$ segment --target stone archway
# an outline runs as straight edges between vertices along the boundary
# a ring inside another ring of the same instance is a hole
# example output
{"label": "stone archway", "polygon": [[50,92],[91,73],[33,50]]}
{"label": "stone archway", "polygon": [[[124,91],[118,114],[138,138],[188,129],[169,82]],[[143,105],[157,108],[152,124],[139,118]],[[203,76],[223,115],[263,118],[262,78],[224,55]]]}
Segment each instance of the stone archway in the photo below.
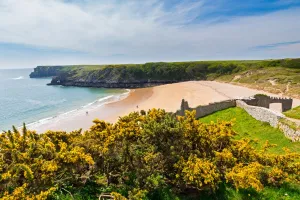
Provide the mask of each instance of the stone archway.
{"label": "stone archway", "polygon": [[274,111],[281,112],[282,112],[282,103],[270,103],[269,105],[269,109]]}
{"label": "stone archway", "polygon": [[280,110],[280,112],[284,112],[291,109],[292,108],[293,100],[294,99],[288,98],[272,97],[262,94],[258,94],[254,96],[255,100],[251,103],[254,103],[254,106],[264,107],[266,108],[270,108],[270,105],[273,104],[281,104],[281,109],[276,109],[277,105],[274,105],[274,106],[276,110]]}

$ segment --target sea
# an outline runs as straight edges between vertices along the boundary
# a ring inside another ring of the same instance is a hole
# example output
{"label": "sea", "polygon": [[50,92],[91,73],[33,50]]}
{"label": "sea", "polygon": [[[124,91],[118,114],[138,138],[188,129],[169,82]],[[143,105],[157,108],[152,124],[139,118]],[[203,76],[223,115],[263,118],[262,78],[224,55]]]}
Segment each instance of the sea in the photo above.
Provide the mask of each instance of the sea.
{"label": "sea", "polygon": [[0,132],[8,130],[12,128],[12,125],[19,127],[24,123],[28,125],[45,122],[57,117],[67,117],[71,114],[75,114],[83,109],[88,112],[88,110],[101,106],[109,102],[119,100],[125,97],[129,91],[122,89],[87,88],[75,87],[53,86],[46,86],[51,80],[51,78],[29,78],[29,75],[34,69],[0,69]]}

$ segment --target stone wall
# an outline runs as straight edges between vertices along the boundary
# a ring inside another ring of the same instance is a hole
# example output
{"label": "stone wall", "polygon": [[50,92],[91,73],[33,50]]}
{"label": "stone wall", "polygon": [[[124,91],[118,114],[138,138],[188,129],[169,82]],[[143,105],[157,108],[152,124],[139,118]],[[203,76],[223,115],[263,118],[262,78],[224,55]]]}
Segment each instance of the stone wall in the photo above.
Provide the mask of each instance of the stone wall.
{"label": "stone wall", "polygon": [[286,137],[290,139],[294,142],[296,141],[300,141],[300,130],[297,130],[293,128],[287,124],[282,121],[283,118],[285,121],[289,121],[283,114],[263,107],[258,107],[246,104],[243,100],[236,100],[236,106],[239,107],[243,108],[247,113],[257,120],[269,123],[272,127],[277,128],[278,128],[283,132]]}
{"label": "stone wall", "polygon": [[243,99],[244,103],[245,102],[249,105],[261,107],[268,108],[270,107],[270,104],[275,103],[281,103],[282,107],[282,112],[284,112],[291,109],[292,107],[293,101],[294,100],[290,98],[272,97],[265,95],[258,94],[253,97],[255,98]]}
{"label": "stone wall", "polygon": [[184,116],[186,110],[193,111],[191,110],[196,110],[196,118],[200,118],[211,114],[218,111],[233,107],[238,107],[242,108],[250,115],[257,120],[269,123],[272,127],[280,129],[285,135],[285,136],[293,141],[300,141],[300,130],[293,128],[282,121],[289,121],[282,113],[274,111],[264,107],[255,106],[258,100],[256,99],[251,99],[229,100],[218,102],[213,103],[206,105],[202,105],[195,108],[190,108],[187,101],[183,99],[181,103],[181,108],[175,114],[180,116]]}
{"label": "stone wall", "polygon": [[236,101],[234,100],[228,100],[219,102],[211,103],[207,105],[202,105],[195,108],[190,108],[188,104],[188,102],[183,99],[181,103],[181,109],[176,112],[176,115],[184,116],[185,111],[187,110],[191,111],[192,110],[196,110],[196,118],[198,118],[206,116],[215,112],[236,106]]}
{"label": "stone wall", "polygon": [[283,132],[287,138],[291,139],[293,142],[298,141],[300,141],[300,130],[296,130],[292,128],[288,125],[282,122],[279,122],[278,127]]}
{"label": "stone wall", "polygon": [[267,122],[272,126],[275,127],[277,127],[279,120],[280,119],[284,117],[283,114],[280,113],[263,107],[259,107],[246,104],[245,102],[241,100],[237,100],[236,103],[237,107],[241,107],[242,108],[249,114],[254,118],[260,121]]}
{"label": "stone wall", "polygon": [[213,103],[206,105],[202,106],[202,105],[195,108],[196,112],[196,118],[198,118],[203,117],[218,111],[230,108],[236,106],[236,101],[234,100],[227,100],[229,101],[224,101]]}

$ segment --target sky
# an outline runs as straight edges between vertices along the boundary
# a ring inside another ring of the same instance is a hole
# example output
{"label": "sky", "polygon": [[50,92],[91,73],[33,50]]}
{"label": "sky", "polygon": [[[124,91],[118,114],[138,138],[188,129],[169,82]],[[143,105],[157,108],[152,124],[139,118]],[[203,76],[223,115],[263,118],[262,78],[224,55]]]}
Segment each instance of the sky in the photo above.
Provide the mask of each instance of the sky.
{"label": "sky", "polygon": [[141,63],[163,61],[220,60],[288,58],[300,57],[300,0],[0,0],[0,68],[32,68],[39,65],[89,64]]}

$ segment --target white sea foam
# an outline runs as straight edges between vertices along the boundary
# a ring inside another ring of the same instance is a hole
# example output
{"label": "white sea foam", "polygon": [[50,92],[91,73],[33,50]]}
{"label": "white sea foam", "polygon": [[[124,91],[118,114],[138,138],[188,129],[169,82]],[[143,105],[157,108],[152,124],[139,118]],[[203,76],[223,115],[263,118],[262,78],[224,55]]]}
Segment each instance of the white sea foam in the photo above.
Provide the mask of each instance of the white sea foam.
{"label": "white sea foam", "polygon": [[93,105],[95,105],[99,103],[104,102],[114,97],[114,95],[109,95],[111,96],[104,97],[97,100],[93,102],[87,104],[81,107],[84,108],[88,108]]}
{"label": "white sea foam", "polygon": [[98,99],[79,108],[62,113],[55,116],[46,118],[27,124],[27,128],[34,129],[44,124],[51,123],[55,123],[55,121],[58,121],[65,118],[75,116],[81,113],[83,112],[81,111],[87,112],[104,105],[106,104],[115,102],[120,101],[126,98],[131,90],[127,89],[126,88],[126,92],[121,94],[116,95],[112,95],[108,96]]}

